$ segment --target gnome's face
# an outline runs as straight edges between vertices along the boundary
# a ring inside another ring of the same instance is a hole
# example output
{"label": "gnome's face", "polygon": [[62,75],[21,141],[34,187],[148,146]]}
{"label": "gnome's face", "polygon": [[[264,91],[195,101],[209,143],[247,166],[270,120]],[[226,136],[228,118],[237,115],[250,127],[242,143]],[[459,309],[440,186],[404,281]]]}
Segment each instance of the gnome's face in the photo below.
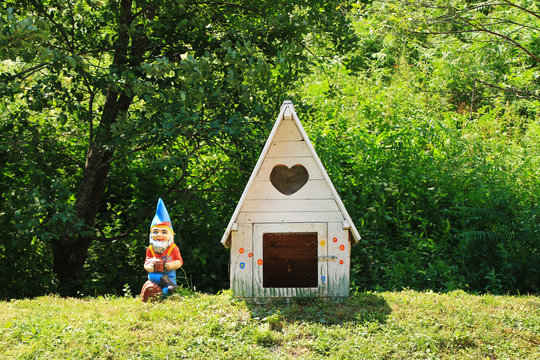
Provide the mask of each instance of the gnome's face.
{"label": "gnome's face", "polygon": [[157,225],[157,226],[152,227],[150,234],[150,241],[153,247],[156,252],[161,253],[170,246],[173,242],[173,235],[172,231],[169,227]]}
{"label": "gnome's face", "polygon": [[152,228],[151,235],[153,240],[160,241],[169,241],[172,235],[172,234],[168,227],[164,226],[155,226]]}

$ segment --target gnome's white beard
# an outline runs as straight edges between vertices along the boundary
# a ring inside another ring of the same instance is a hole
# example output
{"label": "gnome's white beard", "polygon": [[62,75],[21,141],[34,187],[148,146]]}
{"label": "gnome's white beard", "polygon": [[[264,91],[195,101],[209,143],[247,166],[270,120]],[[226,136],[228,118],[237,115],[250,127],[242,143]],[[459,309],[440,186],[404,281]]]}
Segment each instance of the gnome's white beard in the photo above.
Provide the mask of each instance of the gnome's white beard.
{"label": "gnome's white beard", "polygon": [[152,235],[150,233],[149,237],[150,243],[152,246],[155,252],[161,254],[174,242],[174,235],[171,234],[171,235],[168,241],[159,241],[152,239]]}

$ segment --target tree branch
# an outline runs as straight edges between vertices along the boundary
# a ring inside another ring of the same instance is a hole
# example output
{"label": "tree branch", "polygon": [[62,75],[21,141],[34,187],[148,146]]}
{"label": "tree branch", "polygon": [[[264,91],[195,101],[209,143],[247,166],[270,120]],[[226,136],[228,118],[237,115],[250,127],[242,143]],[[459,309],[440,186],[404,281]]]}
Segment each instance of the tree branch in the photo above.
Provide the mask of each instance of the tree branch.
{"label": "tree branch", "polygon": [[505,92],[512,92],[514,96],[522,98],[533,98],[539,100],[540,100],[540,96],[535,95],[529,91],[517,89],[511,87],[505,88],[489,83],[482,81],[478,79],[474,79],[475,83],[477,82],[492,88],[504,91]]}
{"label": "tree branch", "polygon": [[34,72],[39,70],[46,66],[52,64],[49,62],[45,62],[32,67],[28,69],[22,71],[18,73],[11,75],[10,76],[14,78],[22,77],[24,75],[30,76]]}
{"label": "tree branch", "polygon": [[506,40],[507,41],[520,49],[530,56],[534,61],[540,62],[540,58],[527,49],[516,41],[507,36],[503,34],[498,33],[486,28],[486,27],[481,24],[476,25],[472,22],[468,21],[465,19],[463,19],[465,22],[479,31],[487,33]]}
{"label": "tree branch", "polygon": [[73,45],[70,41],[63,27],[60,26],[54,19],[44,8],[42,4],[38,1],[34,0],[30,0],[30,1],[34,7],[39,13],[47,18],[61,34],[67,44],[70,44],[69,48],[73,50]]}
{"label": "tree branch", "polygon": [[540,19],[540,13],[534,12],[528,9],[511,2],[507,0],[501,0],[505,3],[500,5],[506,5],[514,7],[526,12]]}
{"label": "tree branch", "polygon": [[241,4],[228,2],[224,1],[196,1],[197,6],[198,5],[203,5],[222,6],[226,6],[240,8],[246,10],[247,10],[260,16],[261,14],[259,10],[252,7],[246,6]]}
{"label": "tree branch", "polygon": [[[71,28],[72,44],[74,43],[75,39],[75,18],[71,1],[67,0],[69,1],[67,1],[71,18]],[[74,51],[74,47],[72,46],[71,50],[72,52]]]}
{"label": "tree branch", "polygon": [[[442,24],[446,23],[467,26],[471,29],[440,31],[417,31],[406,29],[408,32],[427,35],[446,34],[468,33],[473,32],[482,32],[504,40],[525,53],[536,62],[540,62],[540,57],[517,41],[506,35],[488,28],[486,24],[477,19],[470,19],[463,15],[486,7],[505,6],[511,6],[534,16],[540,18],[540,14],[517,5],[507,0],[501,0],[504,2],[487,2],[468,7],[464,9],[459,9],[449,5],[440,5],[427,1],[419,2],[407,0],[403,1],[397,1],[403,3],[410,8],[425,8],[436,9],[447,12],[443,15],[429,19],[422,20],[428,24]],[[505,20],[506,23],[512,24],[537,30],[533,25],[519,24],[511,20]],[[489,18],[482,20],[489,20]]]}

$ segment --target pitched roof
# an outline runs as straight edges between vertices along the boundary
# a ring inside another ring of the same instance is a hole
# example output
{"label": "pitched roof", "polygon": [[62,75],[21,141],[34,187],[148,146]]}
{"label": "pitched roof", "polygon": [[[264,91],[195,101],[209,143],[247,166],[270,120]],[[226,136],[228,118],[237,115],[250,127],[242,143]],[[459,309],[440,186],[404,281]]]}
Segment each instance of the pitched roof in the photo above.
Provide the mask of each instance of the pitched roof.
{"label": "pitched roof", "polygon": [[294,107],[291,101],[283,101],[280,112],[258,160],[247,184],[239,201],[223,236],[221,242],[224,246],[228,247],[229,243],[228,239],[240,212],[249,190],[253,183],[266,157],[278,130],[283,120],[293,120],[298,130],[309,149],[314,160],[331,192],[332,195],[345,221],[353,240],[353,244],[357,243],[361,238],[328,175],[296,114]]}

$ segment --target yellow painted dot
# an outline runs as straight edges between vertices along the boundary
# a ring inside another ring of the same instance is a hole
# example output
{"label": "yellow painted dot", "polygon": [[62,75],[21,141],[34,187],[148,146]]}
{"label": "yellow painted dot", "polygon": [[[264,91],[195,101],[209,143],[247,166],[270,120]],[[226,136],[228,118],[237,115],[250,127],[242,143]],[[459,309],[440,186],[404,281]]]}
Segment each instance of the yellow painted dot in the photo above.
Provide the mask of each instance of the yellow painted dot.
{"label": "yellow painted dot", "polygon": [[320,241],[320,246],[325,246],[326,244],[324,240]]}

